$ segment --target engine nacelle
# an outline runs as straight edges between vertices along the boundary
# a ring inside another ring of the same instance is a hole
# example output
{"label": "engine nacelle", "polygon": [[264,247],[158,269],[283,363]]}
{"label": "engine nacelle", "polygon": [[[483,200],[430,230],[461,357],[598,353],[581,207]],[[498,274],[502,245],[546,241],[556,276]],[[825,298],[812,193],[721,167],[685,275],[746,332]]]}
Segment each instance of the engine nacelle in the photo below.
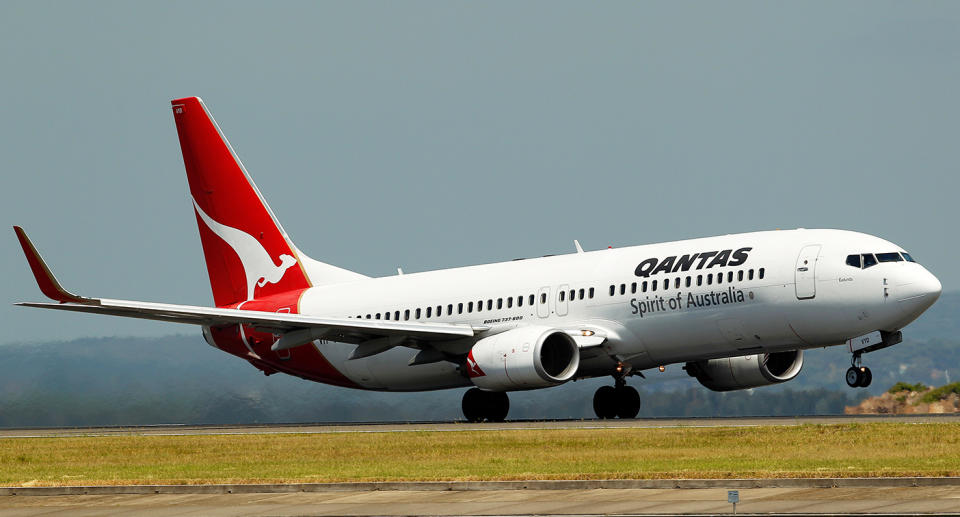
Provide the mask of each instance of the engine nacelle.
{"label": "engine nacelle", "polygon": [[752,388],[788,381],[796,377],[802,368],[803,354],[801,350],[715,359],[687,363],[685,369],[704,386],[715,391],[727,391]]}
{"label": "engine nacelle", "polygon": [[541,326],[528,326],[514,329],[482,339],[473,346],[467,358],[468,375],[474,384],[483,389],[493,391],[504,391],[548,387],[564,383],[574,376],[579,366],[579,349],[572,337],[558,329]]}

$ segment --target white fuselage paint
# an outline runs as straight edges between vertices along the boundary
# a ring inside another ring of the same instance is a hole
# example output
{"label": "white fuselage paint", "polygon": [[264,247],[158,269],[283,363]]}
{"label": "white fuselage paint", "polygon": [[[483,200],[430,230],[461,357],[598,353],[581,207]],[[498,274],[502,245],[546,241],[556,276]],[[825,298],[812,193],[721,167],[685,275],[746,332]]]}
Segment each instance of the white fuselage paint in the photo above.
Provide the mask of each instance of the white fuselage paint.
{"label": "white fuselage paint", "polygon": [[[845,230],[799,230],[748,233],[554,256],[364,280],[308,289],[300,300],[301,314],[349,317],[404,316],[409,309],[411,321],[467,323],[491,328],[484,336],[531,324],[564,329],[596,329],[608,335],[603,347],[582,354],[578,378],[610,375],[618,360],[638,370],[674,363],[757,353],[831,346],[876,330],[896,331],[915,319],[939,297],[940,283],[918,262],[884,262],[862,270],[844,263],[850,254],[902,252],[900,246],[869,235]],[[363,388],[386,390],[425,390],[469,385],[469,381],[448,361],[410,367],[407,363],[418,351],[401,346],[367,358],[347,360],[355,345],[318,341],[313,344],[343,373]],[[637,277],[634,270],[645,259],[751,247],[748,257],[741,265],[708,267]],[[458,343],[465,353],[478,338]],[[586,293],[593,287],[593,297],[578,298],[581,288]],[[561,285],[566,294],[562,302],[558,295]],[[725,274],[721,283],[714,281],[719,272]],[[578,294],[575,300],[568,299],[571,289]],[[647,292],[642,292],[642,281],[649,282]],[[507,297],[513,297],[513,307],[507,308]],[[487,310],[487,300],[493,300],[493,310]],[[483,311],[477,311],[476,304],[483,300]],[[523,305],[518,307],[515,298],[523,297]],[[705,278],[697,285],[698,274]]]}

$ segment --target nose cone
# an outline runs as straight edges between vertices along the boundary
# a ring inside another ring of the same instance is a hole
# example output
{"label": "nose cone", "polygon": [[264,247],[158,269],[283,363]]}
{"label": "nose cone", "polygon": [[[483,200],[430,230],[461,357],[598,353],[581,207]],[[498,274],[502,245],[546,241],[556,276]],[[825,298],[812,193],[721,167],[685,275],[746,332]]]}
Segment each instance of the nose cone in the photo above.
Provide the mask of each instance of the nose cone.
{"label": "nose cone", "polygon": [[918,270],[912,271],[906,281],[897,288],[898,302],[901,310],[915,318],[935,303],[942,291],[942,284],[934,275],[925,269],[919,268]]}

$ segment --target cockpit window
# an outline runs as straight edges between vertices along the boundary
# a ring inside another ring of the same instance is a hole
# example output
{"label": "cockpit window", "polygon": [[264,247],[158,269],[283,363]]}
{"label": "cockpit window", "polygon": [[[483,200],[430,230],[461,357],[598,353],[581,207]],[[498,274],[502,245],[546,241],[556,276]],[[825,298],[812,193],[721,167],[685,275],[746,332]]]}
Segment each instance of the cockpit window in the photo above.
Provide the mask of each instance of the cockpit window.
{"label": "cockpit window", "polygon": [[906,261],[909,262],[916,262],[911,256],[911,255],[905,252],[901,252],[901,254]]}
{"label": "cockpit window", "polygon": [[861,268],[861,255],[848,255],[846,259],[846,264],[857,268]]}
{"label": "cockpit window", "polygon": [[877,264],[877,261],[873,254],[863,254],[862,256],[863,266],[861,266],[865,269]]}
{"label": "cockpit window", "polygon": [[894,252],[890,253],[880,253],[876,255],[877,259],[881,262],[895,262],[903,260],[899,253]]}

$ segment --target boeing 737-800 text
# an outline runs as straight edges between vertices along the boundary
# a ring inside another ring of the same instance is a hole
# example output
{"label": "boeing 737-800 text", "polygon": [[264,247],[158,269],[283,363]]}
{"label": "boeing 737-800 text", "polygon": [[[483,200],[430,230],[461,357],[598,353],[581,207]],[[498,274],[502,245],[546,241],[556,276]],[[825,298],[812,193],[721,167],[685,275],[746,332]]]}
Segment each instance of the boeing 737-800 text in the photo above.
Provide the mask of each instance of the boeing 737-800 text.
{"label": "boeing 737-800 text", "polygon": [[861,354],[899,343],[902,328],[931,306],[941,294],[941,283],[902,248],[878,237],[849,231],[805,229],[748,233],[586,252],[577,245],[577,253],[379,278],[372,278],[306,257],[288,237],[200,98],[171,101],[216,308],[82,297],[68,292],[57,281],[21,228],[14,228],[42,292],[57,303],[24,303],[20,305],[199,325],[208,344],[248,361],[267,374],[281,372],[332,385],[373,390],[413,391],[468,387],[461,406],[468,421],[503,421],[509,409],[508,391],[553,387],[576,378],[611,376],[614,382],[595,391],[594,407],[599,418],[635,418],[640,406],[639,394],[624,379],[650,368],[677,363],[712,390],[736,390],[789,381],[801,371],[804,348],[847,345],[853,359],[845,381],[852,387],[869,385],[872,373],[861,362]]}

